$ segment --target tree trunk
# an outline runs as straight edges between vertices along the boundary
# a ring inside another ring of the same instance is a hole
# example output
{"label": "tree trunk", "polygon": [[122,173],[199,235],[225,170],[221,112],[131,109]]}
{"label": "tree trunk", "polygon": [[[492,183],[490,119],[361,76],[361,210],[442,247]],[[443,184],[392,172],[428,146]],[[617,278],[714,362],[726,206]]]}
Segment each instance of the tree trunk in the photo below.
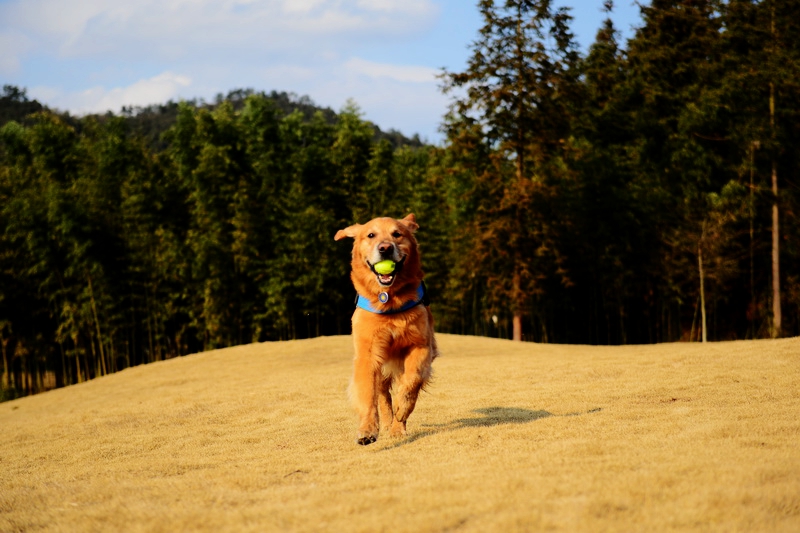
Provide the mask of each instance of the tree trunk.
{"label": "tree trunk", "polygon": [[75,377],[75,383],[81,384],[84,381],[82,377],[83,376],[82,371],[79,351],[78,346],[78,339],[77,335],[73,335],[72,339],[74,351]]}
{"label": "tree trunk", "polygon": [[88,286],[92,311],[96,328],[99,351],[100,365],[100,369],[101,375],[107,375],[108,371],[103,342],[94,295],[93,292],[91,277],[87,275]]}
{"label": "tree trunk", "polygon": [[[774,153],[772,159],[772,200],[773,204],[772,209],[772,281],[773,303],[773,319],[771,331],[771,338],[779,338],[781,334],[781,323],[782,321],[781,310],[780,278],[779,273],[779,222],[778,189],[777,164]],[[770,83],[770,95],[769,99],[770,113],[770,123],[773,139],[775,136],[775,110],[776,106],[775,95],[775,88],[774,83]],[[774,13],[773,11],[772,30],[774,36]]]}
{"label": "tree trunk", "polygon": [[513,318],[512,322],[513,326],[512,336],[512,340],[517,341],[522,341],[522,314],[521,309],[522,305],[521,288],[521,281],[519,272],[515,269],[513,276],[513,282],[512,292],[513,296],[512,303]]}
{"label": "tree trunk", "polygon": [[706,313],[704,287],[704,273],[702,253],[702,245],[698,249],[698,261],[700,284],[701,328],[702,342],[707,343],[707,328]]}
{"label": "tree trunk", "polygon": [[7,348],[10,342],[10,338],[5,338],[0,330],[0,344],[2,345],[3,365],[3,371],[2,378],[0,381],[0,389],[8,387],[10,384],[10,375],[9,360],[7,356]]}
{"label": "tree trunk", "polygon": [[61,387],[66,386],[72,384],[72,383],[69,377],[69,368],[68,370],[66,355],[64,349],[63,343],[59,341],[59,348],[61,356],[61,370],[62,374],[61,383],[56,386]]}
{"label": "tree trunk", "polygon": [[[524,299],[522,295],[522,281],[519,272],[520,255],[517,249],[514,253],[515,260],[512,287],[513,316],[512,323],[512,340],[517,341],[522,341],[522,307]],[[519,185],[524,178],[524,148],[522,143],[524,136],[521,127],[518,130],[518,143],[516,149],[517,160],[516,163],[516,178]],[[515,213],[515,222],[519,223],[519,213]],[[517,228],[517,235],[521,235],[521,228]]]}
{"label": "tree trunk", "polygon": [[776,162],[773,159],[772,174],[772,191],[773,195],[772,218],[772,278],[773,300],[773,321],[771,333],[772,338],[777,338],[781,336],[782,321],[781,304],[780,279],[779,252],[779,218],[778,195],[778,188]]}
{"label": "tree trunk", "polygon": [[[772,191],[773,195],[772,222],[772,278],[773,300],[773,319],[771,333],[773,339],[781,336],[781,310],[779,264],[779,226],[778,197],[777,165],[775,152],[772,157]],[[776,128],[775,124],[776,108],[775,83],[771,81],[769,85],[770,92],[769,96],[770,128],[773,141],[776,137]],[[776,52],[775,6],[773,2],[770,6],[770,32],[772,39],[772,54]]]}

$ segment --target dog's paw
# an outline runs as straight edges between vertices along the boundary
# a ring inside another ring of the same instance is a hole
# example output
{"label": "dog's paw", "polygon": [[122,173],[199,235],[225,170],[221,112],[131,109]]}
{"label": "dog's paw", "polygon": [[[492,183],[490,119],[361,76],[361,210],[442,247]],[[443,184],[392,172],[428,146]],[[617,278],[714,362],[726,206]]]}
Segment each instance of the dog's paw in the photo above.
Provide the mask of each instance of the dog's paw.
{"label": "dog's paw", "polygon": [[373,435],[368,435],[370,436],[365,436],[357,438],[357,443],[360,445],[365,446],[373,443],[377,441],[377,437]]}
{"label": "dog's paw", "polygon": [[406,428],[406,423],[395,420],[392,425],[389,431],[390,437],[395,438],[403,437],[407,435]]}

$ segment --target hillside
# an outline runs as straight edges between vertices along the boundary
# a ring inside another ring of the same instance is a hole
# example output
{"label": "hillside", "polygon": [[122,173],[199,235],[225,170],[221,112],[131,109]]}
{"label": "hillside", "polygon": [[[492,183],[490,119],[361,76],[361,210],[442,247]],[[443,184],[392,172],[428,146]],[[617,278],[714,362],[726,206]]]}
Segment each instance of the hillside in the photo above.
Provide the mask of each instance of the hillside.
{"label": "hillside", "polygon": [[[248,96],[259,94],[267,98],[282,117],[298,111],[308,120],[316,113],[320,113],[326,123],[335,124],[339,119],[338,114],[330,108],[317,105],[308,97],[282,91],[258,92],[253,89],[233,89],[226,95],[218,94],[213,104],[197,99],[188,100],[186,103],[195,108],[215,109],[223,102],[228,102],[235,110],[241,110]],[[163,150],[167,146],[162,139],[163,134],[170,128],[174,126],[178,118],[179,102],[171,100],[162,104],[156,104],[144,107],[124,107],[118,115],[122,117],[131,131],[145,139],[150,144]],[[46,110],[60,115],[62,119],[81,129],[80,118],[71,116],[66,112],[51,109],[35,100],[28,100],[27,89],[5,84],[0,97],[0,127],[11,121],[26,122],[31,114]],[[417,134],[409,138],[393,128],[383,132],[377,125],[370,123],[376,140],[386,140],[394,147],[409,146],[418,148],[426,145]],[[98,120],[107,120],[116,114],[111,110],[101,115],[97,114],[91,115]]]}
{"label": "hillside", "polygon": [[137,367],[82,384],[0,404],[0,531],[560,531],[800,531],[800,339],[723,343],[604,347],[529,344],[481,338],[439,335],[443,356],[435,362],[436,379],[409,422],[409,436],[360,448],[354,442],[355,421],[346,398],[352,352],[349,336],[235,347]]}

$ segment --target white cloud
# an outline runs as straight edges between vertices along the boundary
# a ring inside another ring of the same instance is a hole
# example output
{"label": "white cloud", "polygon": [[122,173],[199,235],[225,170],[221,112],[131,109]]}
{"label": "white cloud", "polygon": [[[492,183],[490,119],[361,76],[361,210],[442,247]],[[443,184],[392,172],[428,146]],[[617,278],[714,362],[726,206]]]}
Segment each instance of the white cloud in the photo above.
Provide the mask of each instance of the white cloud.
{"label": "white cloud", "polygon": [[401,81],[388,77],[377,77],[365,83],[356,76],[344,76],[318,81],[315,91],[308,93],[319,104],[338,109],[351,97],[363,112],[364,118],[379,125],[383,129],[396,129],[409,136],[417,134],[433,143],[441,137],[435,128],[447,105],[447,98],[438,91],[434,82],[424,83]]}
{"label": "white cloud", "polygon": [[[434,68],[413,65],[417,59],[397,60],[406,64],[392,64],[393,58],[406,52],[405,46],[424,36],[436,23],[441,8],[435,0],[0,0],[0,72],[17,69],[9,81],[28,88],[31,96],[52,107],[74,113],[117,111],[123,106],[145,106],[179,98],[209,98],[237,87],[284,91],[310,96],[318,104],[338,109],[351,97],[361,105],[366,117],[386,128],[397,128],[409,134],[432,135],[413,124],[437,122],[442,113]],[[12,34],[20,39],[7,55],[5,36]],[[383,54],[391,59],[372,61],[361,57],[379,57]]]}
{"label": "white cloud", "polygon": [[19,69],[21,63],[21,59],[31,47],[30,40],[23,34],[17,31],[0,31],[0,74],[7,75],[14,73]]}
{"label": "white cloud", "polygon": [[376,11],[397,12],[412,12],[423,13],[431,9],[430,3],[426,0],[357,0],[356,4],[362,8]]}
{"label": "white cloud", "polygon": [[285,0],[283,4],[283,11],[290,13],[307,13],[325,4],[325,0]]}
{"label": "white cloud", "polygon": [[0,4],[0,30],[15,28],[29,36],[44,53],[56,53],[62,57],[113,57],[120,59],[178,58],[199,51],[233,54],[256,54],[273,51],[313,50],[317,52],[335,46],[337,42],[355,42],[361,39],[412,34],[432,25],[439,11],[431,0],[129,0],[10,0]]}
{"label": "white cloud", "polygon": [[40,49],[51,51],[56,51],[64,45],[80,36],[88,20],[97,13],[113,4],[107,0],[91,0],[79,1],[69,0],[62,2],[54,0],[11,0],[0,5],[0,27],[13,28],[36,41]]}
{"label": "white cloud", "polygon": [[68,93],[56,92],[52,89],[44,88],[34,88],[30,93],[36,98],[42,98],[50,105],[58,109],[68,110],[76,114],[95,113],[103,113],[109,111],[118,112],[124,106],[144,106],[163,103],[171,99],[176,99],[183,88],[190,86],[192,80],[187,77],[169,72],[165,72],[151,78],[138,81],[126,87],[118,87],[110,89],[100,86],[74,93]]}
{"label": "white cloud", "polygon": [[421,83],[432,83],[436,81],[437,70],[428,67],[418,66],[404,66],[373,62],[357,58],[352,58],[344,64],[345,69],[350,72],[355,74],[362,75],[372,78],[389,78],[400,82]]}

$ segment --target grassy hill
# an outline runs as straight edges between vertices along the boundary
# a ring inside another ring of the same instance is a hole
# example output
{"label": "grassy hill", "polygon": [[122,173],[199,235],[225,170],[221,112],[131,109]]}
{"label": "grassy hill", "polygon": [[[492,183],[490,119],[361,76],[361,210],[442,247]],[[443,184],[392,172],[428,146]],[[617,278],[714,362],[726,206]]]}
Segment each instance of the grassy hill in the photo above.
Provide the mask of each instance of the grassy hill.
{"label": "grassy hill", "polygon": [[492,339],[439,335],[443,356],[435,362],[436,379],[410,419],[408,436],[363,447],[354,444],[355,420],[346,397],[352,354],[350,337],[259,344],[209,352],[134,368],[75,386],[0,404],[0,531],[537,531],[799,531],[800,520],[800,339],[722,343],[605,347],[522,344]]}

